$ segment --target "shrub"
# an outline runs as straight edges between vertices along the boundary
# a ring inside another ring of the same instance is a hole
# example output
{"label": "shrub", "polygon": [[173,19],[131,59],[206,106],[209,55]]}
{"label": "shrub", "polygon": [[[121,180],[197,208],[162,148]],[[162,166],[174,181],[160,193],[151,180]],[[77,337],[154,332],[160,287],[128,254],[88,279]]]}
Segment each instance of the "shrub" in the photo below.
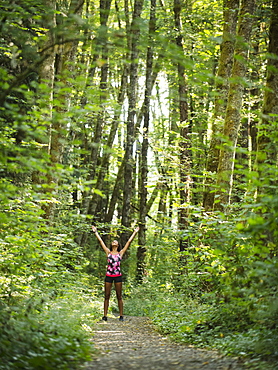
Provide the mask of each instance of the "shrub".
{"label": "shrub", "polygon": [[8,308],[1,307],[0,316],[0,345],[1,361],[0,368],[5,370],[17,368],[20,369],[76,369],[80,363],[90,359],[90,355],[92,351],[92,346],[89,340],[90,336],[91,327],[98,316],[98,307],[91,303],[72,294],[66,296],[57,298],[53,300],[42,298],[34,300],[22,301],[19,305]]}

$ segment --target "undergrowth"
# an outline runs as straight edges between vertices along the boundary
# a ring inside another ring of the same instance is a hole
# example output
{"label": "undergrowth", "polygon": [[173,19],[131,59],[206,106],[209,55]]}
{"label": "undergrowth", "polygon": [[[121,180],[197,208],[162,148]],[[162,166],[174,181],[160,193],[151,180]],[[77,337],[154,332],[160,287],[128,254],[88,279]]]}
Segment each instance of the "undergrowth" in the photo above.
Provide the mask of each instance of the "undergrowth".
{"label": "undergrowth", "polygon": [[12,305],[8,306],[1,305],[0,318],[0,356],[2,359],[0,365],[0,369],[41,369],[45,370],[56,369],[77,369],[79,364],[90,359],[93,351],[92,341],[88,340],[92,337],[92,327],[97,318],[99,318],[99,303],[95,296],[92,300],[92,294],[83,292],[71,291],[55,297],[47,296],[37,296],[33,298],[18,300]]}
{"label": "undergrowth", "polygon": [[200,348],[215,349],[226,355],[236,356],[243,359],[247,368],[258,369],[276,369],[278,364],[278,335],[276,331],[269,327],[260,325],[258,321],[250,318],[250,313],[245,305],[236,304],[235,302],[217,302],[217,296],[213,299],[212,295],[204,295],[199,298],[191,298],[164,285],[160,285],[153,281],[149,281],[136,288],[125,303],[125,313],[136,315],[146,315],[151,318],[154,325],[161,333],[169,335],[176,342],[193,345]]}

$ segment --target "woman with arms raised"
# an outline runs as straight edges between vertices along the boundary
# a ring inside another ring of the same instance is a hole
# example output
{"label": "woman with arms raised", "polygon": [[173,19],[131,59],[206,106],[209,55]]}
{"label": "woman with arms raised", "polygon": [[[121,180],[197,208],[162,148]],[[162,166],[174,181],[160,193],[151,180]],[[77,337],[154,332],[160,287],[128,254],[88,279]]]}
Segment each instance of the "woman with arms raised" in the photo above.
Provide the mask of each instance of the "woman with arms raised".
{"label": "woman with arms raised", "polygon": [[112,241],[111,245],[111,249],[107,248],[101,237],[97,231],[96,227],[92,225],[92,230],[95,234],[100,244],[107,256],[108,261],[106,274],[105,281],[105,290],[104,311],[104,315],[102,320],[107,321],[107,315],[109,304],[110,295],[113,282],[114,282],[118,303],[120,319],[118,320],[123,321],[123,311],[122,288],[122,274],[120,268],[121,261],[124,254],[130,245],[139,230],[139,227],[136,228],[125,245],[123,249],[120,250],[119,244],[117,240]]}

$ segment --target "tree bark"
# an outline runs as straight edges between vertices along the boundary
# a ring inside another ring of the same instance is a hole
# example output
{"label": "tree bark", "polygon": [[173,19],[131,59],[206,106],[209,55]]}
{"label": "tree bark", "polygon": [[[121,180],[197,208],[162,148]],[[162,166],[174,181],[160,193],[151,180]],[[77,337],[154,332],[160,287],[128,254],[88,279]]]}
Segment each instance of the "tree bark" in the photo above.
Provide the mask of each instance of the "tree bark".
{"label": "tree bark", "polygon": [[[188,123],[188,113],[187,90],[187,85],[185,77],[185,68],[181,61],[177,61],[178,85],[179,112],[180,132],[180,140],[179,144],[180,150],[180,167],[179,171],[180,181],[180,197],[179,220],[179,226],[180,230],[185,230],[188,223],[188,213],[186,205],[189,201],[190,197],[190,179],[191,161],[190,140],[189,135],[190,131]],[[174,0],[174,13],[175,29],[177,33],[175,41],[177,46],[181,53],[183,53],[183,42],[181,16],[182,5],[182,0]],[[187,241],[182,237],[180,240],[180,251],[184,251],[187,246]]]}
{"label": "tree bark", "polygon": [[[109,149],[105,151],[101,160],[101,163],[95,187],[98,190],[103,191],[104,181],[106,173],[107,174],[109,167],[109,162],[111,154],[110,149],[112,148],[119,124],[121,111],[125,96],[127,80],[127,69],[125,65],[123,72],[121,80],[121,85],[118,96],[117,106],[115,110],[114,117],[111,126],[108,138],[106,144],[106,148]],[[97,208],[98,202],[101,196],[95,193],[92,197],[90,203],[89,210],[89,214],[95,214]],[[104,219],[105,215],[101,218]]]}
{"label": "tree bark", "polygon": [[[56,37],[58,44],[55,49],[55,63],[54,61],[55,73],[54,85],[53,87],[55,100],[60,102],[58,106],[53,106],[53,110],[56,113],[52,115],[49,136],[49,153],[51,165],[52,167],[48,173],[48,190],[53,199],[57,196],[57,185],[59,180],[59,176],[55,167],[58,164],[62,163],[63,145],[64,136],[63,132],[64,128],[61,117],[63,115],[67,112],[69,96],[58,88],[57,90],[55,81],[57,81],[64,86],[69,86],[65,75],[68,69],[72,71],[72,64],[76,54],[78,43],[78,37],[80,33],[79,27],[77,27],[77,24],[71,16],[81,14],[84,0],[72,0],[69,5],[67,17],[57,16],[57,25],[59,26],[63,25],[66,30]],[[50,201],[45,208],[45,217],[49,219],[53,219],[56,206],[56,202]],[[68,36],[73,40],[66,42]]]}
{"label": "tree bark", "polygon": [[130,26],[131,44],[131,62],[130,66],[128,96],[128,104],[129,102],[128,111],[126,133],[125,152],[124,175],[123,200],[122,214],[121,223],[123,227],[123,232],[121,236],[121,244],[124,245],[128,239],[129,235],[129,230],[131,223],[130,217],[131,205],[131,200],[133,192],[133,146],[135,134],[135,120],[137,97],[138,67],[138,56],[139,54],[138,45],[140,33],[140,22],[143,5],[143,0],[135,0],[132,21]]}
{"label": "tree bark", "polygon": [[[96,184],[94,184],[94,188],[104,193],[105,175],[108,173],[111,153],[109,149],[111,149],[117,132],[121,110],[122,105],[124,100],[127,80],[126,69],[125,67],[124,69],[121,81],[121,87],[118,96],[118,105],[115,110],[114,118],[111,124],[109,135],[107,139],[106,146],[107,150],[104,151],[98,171]],[[98,192],[94,192],[92,196],[88,199],[87,214],[94,215],[94,223],[96,220],[106,222],[111,222],[113,215],[116,203],[119,193],[120,185],[120,181],[121,177],[117,176],[113,193],[111,199],[108,211],[106,206],[103,210],[101,216],[97,210],[99,205],[102,199]],[[82,247],[86,242],[89,233],[85,231],[77,240]],[[122,176],[122,172],[120,169],[118,175]]]}
{"label": "tree bark", "polygon": [[238,17],[239,0],[224,0],[223,7],[223,27],[222,42],[220,48],[220,54],[216,79],[215,88],[217,93],[217,97],[215,100],[215,104],[211,140],[207,158],[206,171],[208,175],[206,179],[206,185],[203,197],[203,205],[206,211],[213,209],[215,190],[215,181],[213,177],[217,172],[219,157],[220,135],[223,131],[223,122],[225,117],[225,113],[227,105],[229,86],[229,79],[231,75],[233,60],[236,35],[236,29]]}
{"label": "tree bark", "polygon": [[[48,155],[49,153],[50,145],[51,129],[53,102],[54,87],[55,69],[55,36],[52,30],[56,28],[56,0],[48,0],[46,6],[51,10],[43,18],[44,27],[48,28],[46,35],[46,40],[43,44],[39,44],[39,51],[43,59],[39,66],[38,71],[39,79],[40,83],[47,84],[49,92],[48,98],[46,95],[44,100],[47,100],[48,113],[43,116],[44,121],[48,122],[48,126],[45,128],[48,139],[46,148]],[[34,184],[38,184],[42,182],[41,177],[41,172],[35,171],[32,175],[32,180]],[[49,218],[49,210],[47,204],[45,207],[43,204],[43,209],[45,212],[45,218]]]}
{"label": "tree bark", "polygon": [[[100,0],[100,26],[98,38],[98,47],[102,48],[100,49],[102,64],[100,70],[100,92],[99,101],[100,111],[97,115],[95,121],[93,142],[91,146],[91,150],[89,162],[89,171],[88,180],[94,180],[96,175],[99,157],[100,148],[102,136],[103,127],[105,119],[106,112],[105,103],[107,99],[107,90],[108,72],[109,68],[108,63],[108,31],[107,24],[110,12],[111,4],[111,0]],[[89,211],[91,199],[90,192],[91,194],[91,188],[90,191],[84,192],[83,196],[82,207],[82,212],[87,215]]]}
{"label": "tree bark", "polygon": [[120,191],[122,188],[123,176],[124,172],[125,160],[125,156],[118,170],[117,177],[115,181],[114,187],[113,190],[110,200],[109,205],[106,216],[105,217],[105,222],[111,222],[114,214],[118,198],[120,197]]}
{"label": "tree bark", "polygon": [[252,19],[255,7],[255,0],[243,0],[241,6],[239,17],[239,23],[235,48],[235,53],[232,70],[231,79],[224,125],[224,137],[227,142],[223,144],[220,151],[217,178],[217,184],[218,188],[217,195],[217,200],[215,199],[214,209],[224,211],[229,204],[232,190],[234,162],[238,133],[241,121],[241,109],[243,97],[244,81],[246,74],[249,46],[252,30]]}
{"label": "tree bark", "polygon": [[[275,129],[273,124],[278,118],[278,0],[273,0],[269,33],[269,44],[268,51],[269,55],[268,59],[267,68],[266,84],[262,112],[262,126],[259,131],[258,140],[257,165],[261,165],[265,162],[270,165],[277,163],[277,147],[271,136],[271,131]],[[262,176],[264,175],[262,172],[262,168],[258,168]]]}
{"label": "tree bark", "polygon": [[146,249],[145,245],[146,243],[146,225],[147,205],[147,201],[148,161],[148,152],[149,144],[148,139],[150,115],[150,101],[152,90],[153,61],[154,57],[154,35],[156,28],[156,0],[151,0],[150,8],[150,12],[148,45],[146,61],[146,78],[145,87],[144,110],[143,140],[142,144],[140,169],[139,208],[139,223],[140,229],[138,235],[138,240],[139,246],[137,250],[137,281],[141,283],[144,273],[144,264]]}

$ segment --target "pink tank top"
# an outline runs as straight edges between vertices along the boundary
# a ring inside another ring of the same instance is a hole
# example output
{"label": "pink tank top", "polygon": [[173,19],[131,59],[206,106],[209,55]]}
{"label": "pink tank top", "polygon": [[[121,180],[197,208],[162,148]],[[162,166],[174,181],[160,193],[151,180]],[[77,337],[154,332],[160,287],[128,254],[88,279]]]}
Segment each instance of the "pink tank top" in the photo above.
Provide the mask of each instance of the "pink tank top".
{"label": "pink tank top", "polygon": [[107,269],[106,276],[114,277],[121,276],[122,276],[120,268],[120,266],[122,258],[120,254],[115,255],[110,253],[109,252],[107,259],[108,264],[107,265]]}

